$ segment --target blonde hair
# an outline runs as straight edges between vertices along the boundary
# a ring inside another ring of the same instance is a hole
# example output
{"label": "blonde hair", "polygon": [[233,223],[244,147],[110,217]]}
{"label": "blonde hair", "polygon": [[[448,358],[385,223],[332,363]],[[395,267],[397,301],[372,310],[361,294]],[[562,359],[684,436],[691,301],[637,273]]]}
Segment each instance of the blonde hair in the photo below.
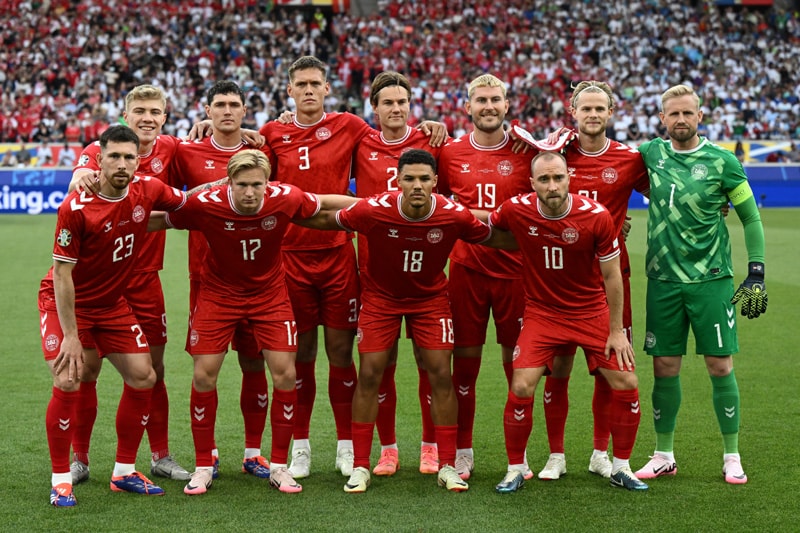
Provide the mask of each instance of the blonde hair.
{"label": "blonde hair", "polygon": [[484,74],[479,76],[470,82],[468,89],[468,98],[471,99],[476,89],[482,87],[500,87],[502,90],[503,99],[507,97],[506,92],[506,87],[505,83],[495,76],[490,74]]}
{"label": "blonde hair", "polygon": [[260,168],[263,172],[266,180],[269,180],[271,173],[271,166],[269,160],[265,154],[259,150],[251,149],[247,149],[239,152],[232,156],[229,161],[227,167],[227,174],[230,179],[234,179],[240,172],[256,168]]}
{"label": "blonde hair", "polygon": [[608,99],[608,105],[609,109],[614,109],[614,100],[613,93],[610,87],[607,83],[594,80],[580,81],[573,89],[573,94],[570,103],[573,108],[577,108],[577,102],[580,95],[585,92],[588,93],[605,93]]}
{"label": "blonde hair", "polygon": [[163,108],[166,109],[166,98],[165,94],[161,88],[147,84],[135,86],[126,96],[125,99],[125,108],[128,112],[132,106],[134,101],[141,100],[159,100]]}
{"label": "blonde hair", "polygon": [[696,103],[697,109],[699,109],[700,100],[699,97],[692,88],[682,84],[671,87],[664,92],[661,97],[662,111],[667,100],[687,95],[691,95]]}

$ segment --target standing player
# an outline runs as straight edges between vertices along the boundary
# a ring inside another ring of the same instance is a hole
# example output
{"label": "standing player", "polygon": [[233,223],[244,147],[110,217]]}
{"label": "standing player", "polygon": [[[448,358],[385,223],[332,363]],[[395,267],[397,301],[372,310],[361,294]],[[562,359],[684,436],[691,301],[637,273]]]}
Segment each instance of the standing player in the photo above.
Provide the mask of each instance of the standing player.
{"label": "standing player", "polygon": [[[455,338],[453,379],[458,401],[458,428],[456,469],[463,480],[469,479],[474,467],[474,456],[472,446],[476,401],[475,386],[477,381],[490,313],[494,318],[498,342],[501,346],[502,362],[509,384],[511,377],[513,348],[519,333],[524,307],[524,299],[519,287],[522,276],[521,254],[518,250],[510,251],[492,249],[464,242],[457,242],[450,257],[449,278]],[[472,119],[475,130],[443,147],[439,163],[439,191],[469,209],[491,211],[510,198],[530,191],[530,164],[532,153],[514,154],[511,139],[502,126],[509,107],[504,82],[490,74],[484,74],[470,82],[465,109]]]}
{"label": "standing player", "polygon": [[[245,95],[236,83],[229,81],[218,81],[208,90],[205,110],[213,125],[213,135],[194,142],[184,142],[178,145],[171,171],[172,184],[179,188],[185,186],[190,189],[216,181],[226,176],[228,162],[231,156],[250,147],[243,139],[241,124],[246,112]],[[242,371],[242,387],[240,397],[240,405],[244,421],[245,447],[242,471],[260,478],[269,478],[269,465],[260,450],[268,408],[268,388],[263,357],[253,338],[252,332],[247,326],[240,326],[234,338],[233,348],[237,350],[239,364]],[[192,231],[189,236],[190,314],[190,325],[196,308],[197,297],[200,286],[200,275],[208,247],[205,237],[198,232]],[[215,465],[219,460],[219,455],[215,445],[214,449]]]}
{"label": "standing player", "polygon": [[[178,480],[189,480],[189,473],[174,460],[170,453],[168,439],[169,402],[164,376],[164,356],[167,339],[166,317],[162,287],[158,272],[163,268],[165,233],[161,231],[143,235],[132,277],[126,281],[124,296],[134,313],[147,339],[156,376],[147,431],[152,455],[151,474]],[[137,176],[150,176],[169,183],[168,170],[179,142],[177,138],[160,134],[166,119],[166,99],[162,89],[150,85],[138,85],[126,95],[123,117],[139,139],[139,163],[136,172]],[[89,478],[89,452],[90,440],[97,413],[97,380],[101,367],[101,358],[85,358],[77,404],[77,414],[72,445],[74,454],[71,469],[74,485]],[[101,150],[99,143],[95,142],[85,147],[73,172],[70,190],[76,187],[95,194],[99,189],[94,179],[99,168],[98,155]]]}
{"label": "standing player", "polygon": [[[359,142],[353,162],[353,174],[356,186],[356,196],[363,198],[389,191],[398,191],[398,161],[401,155],[411,149],[424,149],[432,153],[435,159],[439,157],[440,148],[430,146],[428,137],[422,132],[407,125],[410,111],[411,85],[406,77],[396,72],[386,71],[377,75],[371,84],[370,101],[380,124],[380,131],[373,131]],[[381,456],[373,471],[375,475],[389,476],[395,473],[399,465],[399,456],[395,430],[397,398],[395,380],[397,353],[396,343],[384,371],[378,397],[379,404],[376,425],[381,444]],[[430,385],[426,370],[418,365],[419,381],[419,396],[422,418],[422,439],[420,465],[420,472],[434,474],[438,472],[438,461],[435,444],[435,432],[430,413]],[[360,272],[366,272],[368,252],[366,237],[358,233],[358,266]]]}
{"label": "standing player", "polygon": [[[629,198],[634,190],[646,195],[649,188],[646,170],[640,154],[634,149],[606,137],[606,127],[614,108],[613,94],[608,84],[597,81],[583,81],[574,87],[570,111],[577,124],[577,141],[568,145],[564,151],[570,177],[569,189],[571,193],[586,196],[603,204],[608,210],[620,235],[626,215]],[[538,475],[539,479],[554,480],[567,472],[564,451],[564,434],[569,405],[568,392],[569,378],[574,361],[574,352],[555,357],[551,374],[545,380],[543,404],[551,456]],[[610,411],[612,392],[606,379],[601,373],[595,373],[595,386],[592,404],[594,419],[594,450],[590,459],[588,471],[607,478],[611,476],[612,465],[607,453],[610,434]],[[624,238],[620,238],[620,262],[624,294],[623,325],[632,344],[632,313],[630,293],[630,262]]]}
{"label": "standing player", "polygon": [[418,349],[431,383],[431,414],[434,424],[440,464],[437,484],[452,491],[465,491],[469,486],[455,471],[455,440],[457,429],[457,405],[450,371],[453,336],[446,277],[443,271],[452,248],[458,238],[477,243],[489,240],[492,236],[490,230],[467,210],[432,192],[436,184],[436,163],[430,152],[414,149],[403,153],[398,162],[398,184],[401,190],[376,195],[336,214],[336,220],[340,227],[365,234],[371,250],[363,277],[362,303],[358,326],[359,378],[353,402],[353,429],[355,460],[353,473],[344,487],[345,493],[365,492],[370,482],[369,460],[378,405],[378,390],[403,318]]}
{"label": "standing player", "polygon": [[133,177],[138,164],[139,139],[134,131],[124,126],[114,126],[101,134],[98,161],[100,168],[98,195],[74,191],[67,196],[59,209],[54,252],[54,265],[42,282],[39,294],[42,343],[44,354],[54,380],[53,394],[47,409],[46,424],[53,473],[50,503],[56,506],[75,506],[70,467],[70,447],[74,431],[74,422],[80,415],[76,410],[84,356],[89,360],[99,357],[108,358],[122,376],[124,383],[116,418],[117,440],[116,462],[110,484],[111,490],[153,495],[162,495],[164,491],[135,469],[136,454],[148,420],[156,376],[151,363],[148,344],[143,331],[123,296],[125,286],[131,278],[139,246],[147,230],[147,220],[152,209],[173,210],[184,203],[186,195],[155,179]]}
{"label": "standing player", "polygon": [[[292,436],[294,410],[296,398],[294,364],[296,329],[284,277],[280,246],[286,230],[292,220],[309,218],[319,211],[320,201],[315,195],[305,194],[293,186],[267,182],[271,171],[267,157],[259,150],[244,150],[231,157],[226,168],[231,184],[214,187],[199,194],[180,209],[166,215],[165,225],[198,231],[208,241],[208,252],[201,274],[201,282],[187,344],[188,350],[194,358],[194,373],[191,398],[192,430],[195,445],[197,469],[183,491],[187,494],[203,494],[212,485],[214,464],[213,453],[217,402],[216,382],[228,346],[239,323],[245,320],[251,325],[256,344],[269,367],[273,383],[273,394],[271,411],[272,443],[270,484],[283,492],[300,492],[303,488],[294,481],[287,467],[288,451]],[[345,202],[326,207],[331,208],[351,204],[355,199],[344,197]]]}
{"label": "standing player", "polygon": [[[357,376],[352,356],[353,339],[357,320],[359,291],[354,247],[344,232],[319,232],[300,227],[290,227],[283,242],[284,259],[290,296],[297,325],[298,336],[296,368],[298,397],[290,471],[297,479],[310,475],[311,453],[309,438],[310,419],[316,393],[315,366],[317,347],[317,325],[323,325],[325,349],[330,365],[328,390],[337,433],[337,450],[335,467],[348,477],[352,471],[353,452],[350,431],[352,398]],[[303,56],[289,67],[288,95],[296,102],[296,114],[291,125],[273,121],[266,124],[259,130],[275,154],[273,179],[294,185],[305,191],[320,193],[347,194],[352,155],[357,144],[371,129],[360,117],[346,113],[325,113],[323,105],[330,88],[326,75],[326,65],[315,57]]]}
{"label": "standing player", "polygon": [[[698,96],[689,86],[677,85],[663,93],[660,118],[670,138],[643,143],[639,148],[648,170],[651,187],[648,220],[646,327],[645,350],[653,356],[654,384],[652,397],[657,449],[651,459],[636,475],[646,479],[677,473],[673,449],[675,424],[681,401],[680,367],[686,350],[689,325],[695,336],[697,353],[703,354],[712,385],[712,401],[723,439],[723,474],[727,483],[742,484],[747,482],[738,451],[740,398],[731,355],[738,351],[738,345],[734,304],[741,301],[741,314],[753,319],[766,311],[767,299],[764,283],[764,241],[763,228],[756,203],[741,164],[732,153],[713,144],[698,135],[697,129],[703,118]],[[734,294],[731,246],[721,210],[730,201],[742,222],[748,258],[748,276]]]}
{"label": "standing player", "polygon": [[594,200],[569,193],[569,177],[566,160],[556,152],[541,152],[531,163],[531,182],[536,194],[521,195],[505,202],[489,217],[490,225],[512,232],[522,252],[526,267],[523,271],[526,304],[523,326],[514,353],[514,370],[504,414],[504,430],[509,463],[507,475],[495,488],[500,493],[515,492],[524,485],[524,455],[532,427],[532,406],[536,386],[556,355],[574,350],[579,345],[587,354],[590,370],[602,373],[612,387],[611,424],[614,446],[612,485],[632,490],[645,490],[649,488],[630,471],[629,458],[634,444],[640,417],[637,377],[634,373],[634,354],[622,325],[623,291],[619,261],[618,230],[607,210]]}

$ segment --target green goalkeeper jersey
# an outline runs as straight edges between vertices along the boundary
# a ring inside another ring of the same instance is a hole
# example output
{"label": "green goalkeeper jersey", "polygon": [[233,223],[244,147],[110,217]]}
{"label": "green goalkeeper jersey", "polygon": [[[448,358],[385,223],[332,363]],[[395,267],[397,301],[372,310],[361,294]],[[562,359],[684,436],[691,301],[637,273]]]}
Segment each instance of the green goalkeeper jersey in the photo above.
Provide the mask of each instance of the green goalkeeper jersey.
{"label": "green goalkeeper jersey", "polygon": [[732,153],[702,138],[698,146],[688,151],[674,151],[670,141],[658,138],[644,143],[639,147],[649,174],[650,184],[650,196],[647,232],[646,275],[653,279],[686,283],[696,283],[732,276],[731,246],[728,232],[721,209],[730,199],[737,203],[737,195],[752,194],[741,164]]}

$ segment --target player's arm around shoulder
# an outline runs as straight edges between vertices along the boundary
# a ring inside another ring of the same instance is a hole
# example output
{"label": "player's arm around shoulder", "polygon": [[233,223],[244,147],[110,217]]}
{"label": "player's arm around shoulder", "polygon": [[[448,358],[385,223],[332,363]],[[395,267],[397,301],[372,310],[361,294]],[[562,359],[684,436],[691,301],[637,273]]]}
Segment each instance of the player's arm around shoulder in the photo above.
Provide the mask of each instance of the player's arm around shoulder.
{"label": "player's arm around shoulder", "polygon": [[352,196],[333,194],[320,194],[315,196],[319,199],[319,210],[313,216],[306,218],[296,218],[291,221],[301,226],[314,229],[327,230],[341,230],[346,229],[338,223],[337,214],[340,210],[349,208],[360,201],[360,199]]}

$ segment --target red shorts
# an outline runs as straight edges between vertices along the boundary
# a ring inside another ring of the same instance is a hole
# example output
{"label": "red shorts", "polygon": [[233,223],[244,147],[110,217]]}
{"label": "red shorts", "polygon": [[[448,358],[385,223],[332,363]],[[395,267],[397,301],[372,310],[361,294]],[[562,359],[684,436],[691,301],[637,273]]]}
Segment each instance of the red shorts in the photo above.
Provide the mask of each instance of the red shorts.
{"label": "red shorts", "polygon": [[124,295],[127,300],[147,337],[149,345],[160,346],[167,344],[167,326],[163,291],[160,278],[157,271],[134,273],[129,280]]}
{"label": "red shorts", "polygon": [[609,331],[609,315],[607,311],[602,314],[591,318],[572,319],[563,317],[555,318],[531,314],[526,314],[518,342],[514,350],[513,361],[514,368],[536,368],[544,366],[551,370],[554,356],[568,353],[574,353],[579,346],[584,350],[590,374],[595,373],[599,367],[619,371],[614,353],[607,359],[604,353]]}
{"label": "red shorts", "polygon": [[455,335],[455,346],[459,347],[480,346],[485,344],[487,328],[490,312],[494,320],[496,331],[496,342],[503,346],[514,346],[519,335],[525,305],[524,292],[521,288],[521,280],[503,279],[489,276],[472,269],[451,261],[449,271],[449,289]]}
{"label": "red shorts", "polygon": [[255,348],[254,352],[259,354],[265,349],[273,351],[296,352],[297,331],[288,297],[285,293],[283,299],[247,300],[232,299],[225,301],[208,298],[201,289],[197,297],[197,302],[187,337],[187,350],[191,355],[214,354],[227,352],[228,346],[234,337],[234,333],[243,326],[251,333]]}
{"label": "red shorts", "polygon": [[330,249],[303,251],[283,251],[283,260],[286,271],[286,280],[297,324],[298,333],[305,333],[319,325],[342,330],[355,329],[358,323],[359,289],[355,251],[351,241],[344,245]]}
{"label": "red shorts", "polygon": [[365,301],[359,313],[359,320],[357,333],[358,353],[369,353],[386,351],[393,347],[399,335],[402,320],[405,316],[407,334],[421,348],[432,350],[452,350],[454,337],[448,296],[445,294],[426,301],[424,305],[407,308],[389,303],[373,303]]}
{"label": "red shorts", "polygon": [[[84,309],[76,308],[76,316],[80,341],[84,349],[97,349],[99,357],[117,353],[124,354],[149,353],[149,346],[144,333],[127,302],[122,298],[112,307]],[[60,323],[52,294],[43,296],[40,290],[39,298],[40,328],[42,348],[45,360],[53,360],[58,356],[64,335]]]}

